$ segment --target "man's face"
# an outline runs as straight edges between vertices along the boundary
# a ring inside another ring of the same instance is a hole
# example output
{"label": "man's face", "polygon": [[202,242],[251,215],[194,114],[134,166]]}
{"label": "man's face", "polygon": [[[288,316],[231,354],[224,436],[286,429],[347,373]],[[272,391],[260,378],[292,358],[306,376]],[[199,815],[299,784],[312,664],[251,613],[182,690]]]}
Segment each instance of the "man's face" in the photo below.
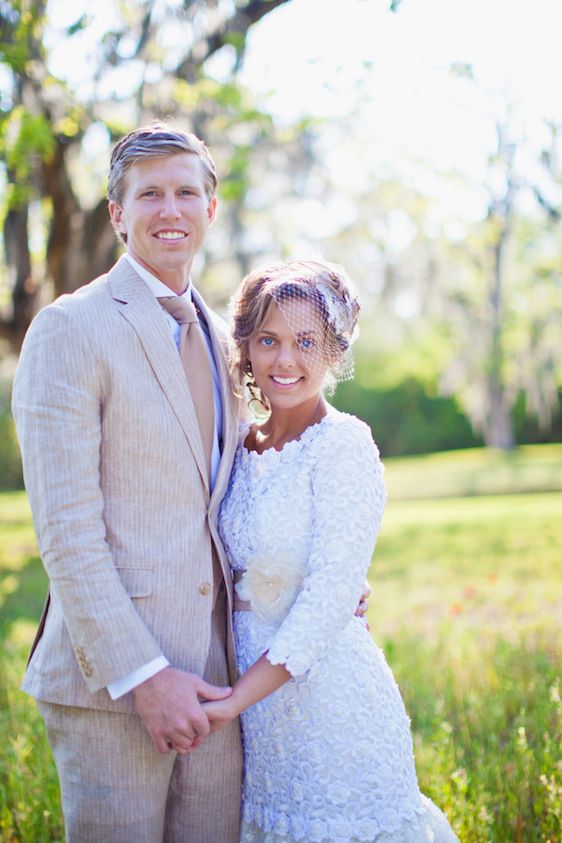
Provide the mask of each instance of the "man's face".
{"label": "man's face", "polygon": [[208,227],[214,220],[216,213],[216,198],[207,199],[203,166],[199,157],[189,153],[179,153],[163,157],[140,160],[131,166],[126,174],[124,198],[121,205],[109,201],[109,211],[114,227],[127,236],[127,247],[130,255],[177,293],[184,292],[194,257],[201,247]]}

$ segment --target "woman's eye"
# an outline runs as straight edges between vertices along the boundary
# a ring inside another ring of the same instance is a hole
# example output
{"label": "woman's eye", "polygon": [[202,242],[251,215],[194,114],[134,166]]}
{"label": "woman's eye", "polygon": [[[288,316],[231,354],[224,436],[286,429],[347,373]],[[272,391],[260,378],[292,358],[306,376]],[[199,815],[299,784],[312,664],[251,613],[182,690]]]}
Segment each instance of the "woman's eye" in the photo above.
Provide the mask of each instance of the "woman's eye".
{"label": "woman's eye", "polygon": [[313,339],[308,338],[304,338],[299,341],[299,346],[302,350],[307,351],[314,349],[315,343]]}
{"label": "woman's eye", "polygon": [[273,345],[273,338],[269,337],[263,337],[261,341],[262,345],[269,347]]}

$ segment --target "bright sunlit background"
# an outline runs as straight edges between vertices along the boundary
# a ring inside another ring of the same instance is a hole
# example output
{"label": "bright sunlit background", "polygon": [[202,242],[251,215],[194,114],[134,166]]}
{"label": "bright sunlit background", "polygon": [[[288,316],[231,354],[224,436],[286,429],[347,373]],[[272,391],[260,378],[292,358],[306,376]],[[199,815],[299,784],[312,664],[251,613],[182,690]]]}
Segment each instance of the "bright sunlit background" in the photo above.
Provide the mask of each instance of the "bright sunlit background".
{"label": "bright sunlit background", "polygon": [[447,813],[462,843],[547,843],[562,839],[560,656],[562,508],[562,57],[561,0],[367,0],[0,0],[0,464],[0,714],[0,838],[17,841],[63,841],[57,779],[35,707],[16,691],[47,585],[35,545],[9,403],[12,376],[25,332],[36,310],[109,269],[119,253],[105,208],[106,173],[111,146],[124,132],[158,117],[198,133],[211,147],[219,172],[219,215],[194,270],[194,280],[217,311],[228,317],[228,300],[246,272],[269,259],[323,256],[346,266],[363,302],[354,381],[341,384],[332,401],[369,422],[385,460],[389,500],[372,570],[371,629],[388,656],[412,720],[420,785]]}

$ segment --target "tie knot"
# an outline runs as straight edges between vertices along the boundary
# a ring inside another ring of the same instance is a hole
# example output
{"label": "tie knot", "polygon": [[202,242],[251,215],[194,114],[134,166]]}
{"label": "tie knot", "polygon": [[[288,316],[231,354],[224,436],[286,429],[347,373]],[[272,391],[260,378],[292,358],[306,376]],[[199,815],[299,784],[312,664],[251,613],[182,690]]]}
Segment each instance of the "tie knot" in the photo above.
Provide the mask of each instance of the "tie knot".
{"label": "tie knot", "polygon": [[162,307],[180,324],[189,323],[198,323],[196,310],[191,300],[186,297],[174,296],[169,297],[159,297],[158,300]]}

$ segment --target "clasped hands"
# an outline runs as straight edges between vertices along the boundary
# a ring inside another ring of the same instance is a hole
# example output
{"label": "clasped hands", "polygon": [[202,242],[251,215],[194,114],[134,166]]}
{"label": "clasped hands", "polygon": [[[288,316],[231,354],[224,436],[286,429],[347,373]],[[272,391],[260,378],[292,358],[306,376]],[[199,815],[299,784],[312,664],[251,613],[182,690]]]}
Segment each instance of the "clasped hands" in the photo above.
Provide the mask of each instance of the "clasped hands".
{"label": "clasped hands", "polygon": [[[175,751],[182,755],[196,750],[210,734],[223,728],[241,713],[243,709],[238,707],[236,696],[231,687],[219,687],[210,684],[195,674],[167,667],[136,687],[133,691],[136,710],[143,722],[157,751],[164,753]],[[367,601],[371,590],[366,581],[355,615],[364,618],[368,607]]]}
{"label": "clasped hands", "polygon": [[167,667],[135,688],[133,694],[136,710],[149,734],[157,751],[161,753],[176,752],[186,754],[198,748],[211,732],[224,727],[240,713],[228,701],[232,693],[232,688],[211,685],[195,674]]}

